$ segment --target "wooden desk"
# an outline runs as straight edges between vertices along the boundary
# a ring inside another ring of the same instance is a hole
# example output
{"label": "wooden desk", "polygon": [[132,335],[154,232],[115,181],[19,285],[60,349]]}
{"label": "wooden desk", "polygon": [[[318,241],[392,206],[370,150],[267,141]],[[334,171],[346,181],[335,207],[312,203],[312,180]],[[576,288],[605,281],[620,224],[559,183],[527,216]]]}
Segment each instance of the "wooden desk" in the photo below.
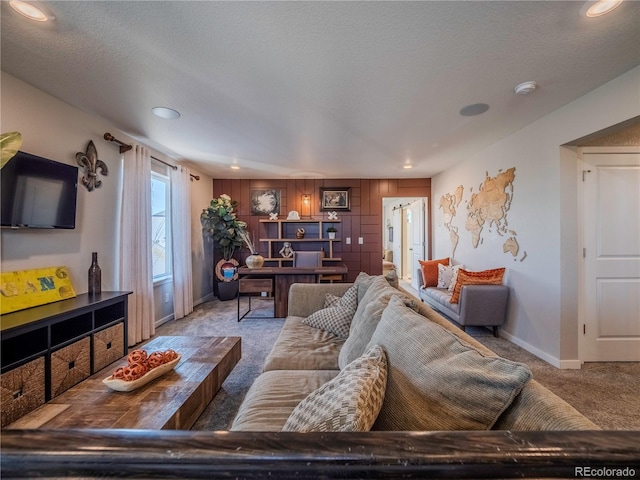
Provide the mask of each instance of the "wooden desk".
{"label": "wooden desk", "polygon": [[251,269],[247,267],[239,267],[238,272],[239,276],[246,276],[250,275],[255,278],[266,277],[275,279],[275,294],[274,317],[279,318],[285,318],[288,313],[288,299],[289,287],[294,283],[317,283],[320,275],[333,275],[337,274],[346,275],[349,269],[344,265],[338,265],[336,266],[310,267],[264,267],[257,269]]}
{"label": "wooden desk", "polygon": [[154,351],[172,349],[182,355],[180,362],[173,370],[134,391],[124,392],[113,391],[101,382],[110,375],[116,367],[127,365],[126,357],[114,363],[63,393],[44,405],[9,425],[9,429],[58,428],[174,429],[185,430],[190,429],[220,388],[223,382],[241,358],[241,337],[208,337],[158,336],[140,347],[150,353]]}

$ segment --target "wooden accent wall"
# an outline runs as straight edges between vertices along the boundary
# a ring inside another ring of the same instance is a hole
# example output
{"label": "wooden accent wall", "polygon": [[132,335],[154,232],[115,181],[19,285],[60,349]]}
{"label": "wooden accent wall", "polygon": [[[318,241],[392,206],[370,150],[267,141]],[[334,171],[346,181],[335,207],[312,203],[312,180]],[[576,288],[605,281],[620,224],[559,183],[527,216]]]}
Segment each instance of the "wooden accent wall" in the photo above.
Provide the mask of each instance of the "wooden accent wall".
{"label": "wooden accent wall", "polygon": [[[344,264],[349,268],[348,280],[352,282],[361,270],[373,275],[382,273],[382,201],[383,197],[431,197],[431,179],[427,178],[407,179],[279,179],[267,180],[247,179],[241,180],[227,179],[213,180],[213,198],[225,193],[238,202],[238,217],[248,223],[250,232],[255,232],[256,239],[264,235],[258,220],[265,216],[251,216],[250,194],[252,190],[277,189],[281,191],[281,207],[279,219],[285,218],[290,210],[301,212],[301,194],[312,194],[312,207],[311,216],[315,219],[327,219],[327,213],[319,210],[319,187],[351,187],[351,212],[337,212],[341,222],[337,236],[343,240],[334,245],[334,255],[342,258]],[[429,214],[426,237],[431,238],[431,219]],[[261,254],[266,254],[266,246],[261,244],[258,248]],[[344,239],[351,236],[351,244],[347,245]],[[358,237],[363,237],[363,245],[358,244]],[[431,250],[427,254],[431,258]]]}

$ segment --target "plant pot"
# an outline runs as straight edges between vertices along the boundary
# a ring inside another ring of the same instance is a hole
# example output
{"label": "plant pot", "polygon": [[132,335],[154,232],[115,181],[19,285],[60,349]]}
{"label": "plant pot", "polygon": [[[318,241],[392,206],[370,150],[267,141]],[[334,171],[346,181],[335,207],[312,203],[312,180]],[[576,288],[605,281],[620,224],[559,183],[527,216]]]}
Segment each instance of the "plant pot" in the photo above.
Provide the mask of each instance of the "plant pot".
{"label": "plant pot", "polygon": [[235,299],[237,297],[239,286],[239,281],[237,280],[227,282],[218,282],[218,299],[221,301],[226,301]]}
{"label": "plant pot", "polygon": [[331,239],[335,239],[336,233],[337,232],[327,232],[328,234],[328,238]]}
{"label": "plant pot", "polygon": [[264,257],[258,254],[250,254],[245,260],[246,266],[251,269],[261,268],[263,266],[264,262]]}

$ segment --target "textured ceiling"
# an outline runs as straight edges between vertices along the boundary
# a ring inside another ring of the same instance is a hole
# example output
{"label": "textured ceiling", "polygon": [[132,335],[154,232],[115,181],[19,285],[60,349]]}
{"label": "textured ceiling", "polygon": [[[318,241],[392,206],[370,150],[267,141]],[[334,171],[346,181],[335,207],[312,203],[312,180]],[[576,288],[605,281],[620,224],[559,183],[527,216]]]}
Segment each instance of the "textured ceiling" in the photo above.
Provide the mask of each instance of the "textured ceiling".
{"label": "textured ceiling", "polygon": [[[325,177],[329,178],[430,177],[479,148],[491,144],[640,64],[640,2],[626,1],[608,16],[590,20],[580,14],[583,1],[303,2],[125,1],[66,1],[42,3],[56,19],[48,25],[36,24],[20,17],[2,1],[1,69],[83,110],[101,116],[121,130],[177,160],[188,162],[217,178]],[[183,113],[179,120],[163,120],[151,115],[152,106],[173,107]],[[464,106],[481,102],[491,106],[486,113],[469,118],[458,114]],[[540,87],[527,97],[513,94],[515,84],[534,79]],[[411,171],[401,168],[406,161],[415,165]],[[242,169],[230,170],[231,163]]]}

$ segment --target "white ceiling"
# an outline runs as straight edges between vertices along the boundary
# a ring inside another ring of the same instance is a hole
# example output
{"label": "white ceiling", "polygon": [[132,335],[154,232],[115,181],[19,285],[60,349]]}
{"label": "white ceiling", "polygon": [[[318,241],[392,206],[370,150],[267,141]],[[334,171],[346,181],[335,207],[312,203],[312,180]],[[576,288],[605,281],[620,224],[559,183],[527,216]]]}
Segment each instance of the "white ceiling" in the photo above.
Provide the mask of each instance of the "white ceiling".
{"label": "white ceiling", "polygon": [[[591,20],[580,14],[583,1],[468,1],[378,2],[68,1],[40,2],[56,19],[47,26],[21,18],[2,0],[1,69],[85,111],[103,117],[119,129],[175,159],[185,161],[216,178],[383,178],[430,177],[478,149],[506,136],[640,64],[640,2],[627,0],[609,15]],[[169,106],[183,113],[179,120],[163,120],[151,115],[153,106]],[[458,113],[464,106],[481,102],[491,107],[484,115],[465,117]],[[527,97],[513,94],[515,84],[534,79],[540,87]],[[401,169],[404,162],[412,162],[414,169]],[[230,170],[231,163],[242,169]]]}

